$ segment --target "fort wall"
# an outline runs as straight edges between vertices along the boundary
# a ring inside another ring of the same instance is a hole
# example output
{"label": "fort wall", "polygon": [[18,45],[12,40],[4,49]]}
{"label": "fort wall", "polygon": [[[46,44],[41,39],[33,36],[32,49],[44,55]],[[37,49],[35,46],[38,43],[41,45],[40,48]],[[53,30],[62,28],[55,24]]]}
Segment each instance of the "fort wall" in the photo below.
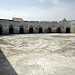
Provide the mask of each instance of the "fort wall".
{"label": "fort wall", "polygon": [[23,34],[30,33],[75,33],[75,21],[66,21],[66,20],[58,22],[54,21],[53,22],[51,21],[52,22],[46,21],[20,21],[8,20],[0,19],[0,34],[1,32],[1,27],[2,29],[2,34],[16,34],[25,33]]}

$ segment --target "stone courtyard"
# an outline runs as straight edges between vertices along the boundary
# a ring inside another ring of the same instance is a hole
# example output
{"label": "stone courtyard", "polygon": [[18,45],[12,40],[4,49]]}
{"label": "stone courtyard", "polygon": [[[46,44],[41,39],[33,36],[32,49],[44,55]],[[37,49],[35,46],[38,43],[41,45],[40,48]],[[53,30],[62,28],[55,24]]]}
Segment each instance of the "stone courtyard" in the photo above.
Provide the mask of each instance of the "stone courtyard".
{"label": "stone courtyard", "polygon": [[9,35],[5,36],[5,35],[0,36],[0,75],[75,75],[75,34],[59,34],[55,33],[57,34],[23,34]]}

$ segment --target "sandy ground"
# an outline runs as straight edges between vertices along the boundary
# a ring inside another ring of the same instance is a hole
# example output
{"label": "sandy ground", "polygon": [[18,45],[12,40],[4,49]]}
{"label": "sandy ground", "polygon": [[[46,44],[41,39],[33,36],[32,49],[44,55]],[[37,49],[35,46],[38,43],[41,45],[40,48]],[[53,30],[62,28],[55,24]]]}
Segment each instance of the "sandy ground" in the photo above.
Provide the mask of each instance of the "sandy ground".
{"label": "sandy ground", "polygon": [[0,36],[0,49],[1,47],[0,52],[0,75],[75,75],[75,34],[25,34],[21,35],[16,35],[4,36]]}

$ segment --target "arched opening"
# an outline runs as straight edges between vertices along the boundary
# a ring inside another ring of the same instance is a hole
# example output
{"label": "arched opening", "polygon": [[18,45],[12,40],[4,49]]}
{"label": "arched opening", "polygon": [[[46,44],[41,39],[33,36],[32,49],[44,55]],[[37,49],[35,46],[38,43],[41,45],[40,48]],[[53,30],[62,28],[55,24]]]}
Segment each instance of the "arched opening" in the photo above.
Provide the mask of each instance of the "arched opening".
{"label": "arched opening", "polygon": [[0,24],[0,36],[2,33],[2,26]]}
{"label": "arched opening", "polygon": [[9,34],[13,34],[13,30],[14,31],[12,24],[10,27],[9,25]]}
{"label": "arched opening", "polygon": [[51,28],[48,28],[48,33],[51,33]]}
{"label": "arched opening", "polygon": [[42,28],[39,28],[39,33],[42,33]]}
{"label": "arched opening", "polygon": [[29,33],[33,33],[33,26],[30,26],[29,29]]}
{"label": "arched opening", "polygon": [[70,28],[66,28],[66,33],[70,33]]}
{"label": "arched opening", "polygon": [[61,28],[57,28],[57,33],[61,33]]}
{"label": "arched opening", "polygon": [[20,27],[19,32],[20,30],[20,34],[24,34],[24,30],[23,27]]}

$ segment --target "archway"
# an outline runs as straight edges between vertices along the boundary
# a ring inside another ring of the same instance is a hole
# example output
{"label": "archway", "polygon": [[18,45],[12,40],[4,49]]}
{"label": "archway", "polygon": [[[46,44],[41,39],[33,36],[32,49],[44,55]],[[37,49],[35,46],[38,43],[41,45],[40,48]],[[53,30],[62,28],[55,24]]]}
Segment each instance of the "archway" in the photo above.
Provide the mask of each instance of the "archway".
{"label": "archway", "polygon": [[20,34],[24,34],[24,30],[23,27],[19,27],[21,28],[19,30]]}
{"label": "archway", "polygon": [[29,33],[33,33],[33,26],[30,26],[29,29]]}
{"label": "archway", "polygon": [[48,28],[48,33],[51,33],[51,28]]}
{"label": "archway", "polygon": [[0,36],[2,33],[2,26],[0,24]]}
{"label": "archway", "polygon": [[39,33],[42,33],[42,28],[39,28]]}
{"label": "archway", "polygon": [[61,28],[57,28],[57,33],[61,33]]}
{"label": "archway", "polygon": [[14,31],[12,24],[10,27],[9,25],[9,34],[13,34],[13,30]]}
{"label": "archway", "polygon": [[70,28],[66,28],[66,33],[70,33]]}

